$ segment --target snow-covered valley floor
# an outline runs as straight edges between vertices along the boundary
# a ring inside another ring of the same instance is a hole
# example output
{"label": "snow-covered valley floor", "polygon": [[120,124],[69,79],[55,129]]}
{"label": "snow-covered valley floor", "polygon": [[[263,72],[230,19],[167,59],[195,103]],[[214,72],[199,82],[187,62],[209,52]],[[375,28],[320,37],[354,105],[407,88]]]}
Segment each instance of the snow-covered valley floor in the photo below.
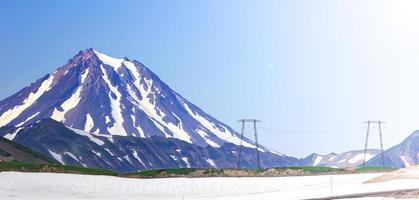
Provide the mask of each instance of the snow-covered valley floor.
{"label": "snow-covered valley floor", "polygon": [[317,176],[245,178],[177,178],[155,179],[135,179],[106,176],[79,175],[69,174],[42,173],[0,172],[0,199],[5,200],[14,199],[32,199],[36,200],[69,199],[141,199],[212,199],[238,200],[255,199],[259,200],[268,199],[300,199],[322,197],[328,197],[331,193],[330,183],[332,178],[334,195],[342,195],[347,194],[419,188],[419,179],[400,179],[374,183],[362,184],[368,180],[383,175],[382,173],[355,174],[345,175],[321,175]]}

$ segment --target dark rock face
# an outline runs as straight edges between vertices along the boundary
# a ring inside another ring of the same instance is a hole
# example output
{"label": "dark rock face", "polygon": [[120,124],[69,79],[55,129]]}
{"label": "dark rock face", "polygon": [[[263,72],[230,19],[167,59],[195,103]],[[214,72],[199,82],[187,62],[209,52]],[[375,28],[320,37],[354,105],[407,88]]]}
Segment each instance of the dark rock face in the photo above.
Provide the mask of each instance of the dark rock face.
{"label": "dark rock face", "polygon": [[[29,163],[45,164],[52,163],[56,163],[56,161],[36,151],[27,147],[2,137],[0,137],[0,161],[19,161]],[[8,130],[2,129],[1,128],[0,132],[2,131],[6,131]]]}

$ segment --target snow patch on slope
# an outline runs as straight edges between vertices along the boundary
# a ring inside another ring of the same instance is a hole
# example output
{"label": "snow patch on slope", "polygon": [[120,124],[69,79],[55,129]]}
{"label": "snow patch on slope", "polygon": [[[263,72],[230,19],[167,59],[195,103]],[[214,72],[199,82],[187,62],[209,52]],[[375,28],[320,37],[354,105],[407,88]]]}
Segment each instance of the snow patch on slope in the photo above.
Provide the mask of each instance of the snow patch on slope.
{"label": "snow patch on slope", "polygon": [[76,161],[80,163],[79,159],[73,154],[70,152],[64,152],[64,154],[69,156]]}
{"label": "snow patch on slope", "polygon": [[3,136],[5,138],[10,139],[8,140],[12,140],[16,137],[17,133],[23,128],[19,128],[14,131],[15,132],[9,133]]}
{"label": "snow patch on slope", "polygon": [[183,162],[188,166],[185,167],[189,168],[192,166],[190,164],[187,157],[183,157],[181,158]]}
{"label": "snow patch on slope", "polygon": [[94,51],[95,53],[100,60],[105,64],[110,66],[116,71],[120,68],[124,60],[125,59],[119,59],[111,57],[105,54],[99,52],[95,50]]}
{"label": "snow patch on slope", "polygon": [[[224,126],[224,131],[221,130],[214,126],[214,124],[206,119],[206,118],[199,115],[192,111],[188,105],[179,98],[178,98],[183,104],[188,113],[204,127],[213,133],[218,137],[225,141],[238,145],[240,145],[240,138],[233,134],[226,128]],[[255,146],[245,141],[242,141],[242,145],[246,147],[252,148],[256,148]]]}
{"label": "snow patch on slope", "polygon": [[127,134],[123,125],[124,120],[122,115],[121,102],[121,98],[122,96],[118,90],[117,86],[113,86],[105,70],[102,65],[100,67],[102,71],[102,73],[104,77],[103,78],[111,91],[116,97],[116,99],[113,98],[110,93],[108,95],[111,102],[112,114],[112,118],[114,119],[114,123],[113,126],[108,128],[109,133],[113,135],[118,135],[127,136]]}
{"label": "snow patch on slope", "polygon": [[313,166],[317,166],[321,161],[323,158],[323,156],[316,156],[315,161],[314,160]]}
{"label": "snow patch on slope", "polygon": [[207,158],[205,159],[207,163],[211,165],[213,168],[217,168],[216,164],[215,163],[212,159]]}
{"label": "snow patch on slope", "polygon": [[52,151],[48,149],[48,153],[49,152],[51,156],[53,156],[54,159],[58,161],[62,164],[65,164],[63,160],[61,155]]}
{"label": "snow patch on slope", "polygon": [[15,126],[19,127],[23,125],[27,122],[29,121],[38,115],[40,112],[38,112],[34,114],[27,118],[26,120],[22,122]]}
{"label": "snow patch on slope", "polygon": [[[354,164],[363,160],[364,158],[363,156],[365,155],[362,153],[360,153],[356,155],[349,160],[348,161],[349,163]],[[371,154],[369,154],[367,152],[365,159],[365,161],[367,161],[371,159],[371,158],[375,156]]]}
{"label": "snow patch on slope", "polygon": [[[153,119],[157,122],[161,124],[165,124],[168,129],[173,133],[173,138],[176,138],[185,141],[189,143],[192,143],[191,137],[186,131],[182,129],[182,126],[177,126],[171,123],[167,123],[163,120],[164,114],[164,113],[160,111],[160,116],[157,112],[157,109],[155,105],[151,103],[151,100],[148,94],[151,92],[151,87],[154,81],[150,80],[146,80],[147,86],[147,91],[142,87],[138,88],[142,92],[140,93],[147,97],[143,98],[140,102],[141,105],[144,111]],[[156,102],[154,98],[152,102]],[[166,137],[170,137],[170,135],[166,135]],[[164,132],[165,133],[164,129],[160,129]],[[157,125],[156,126],[159,128]]]}
{"label": "snow patch on slope", "polygon": [[81,99],[81,94],[83,87],[84,82],[89,72],[89,71],[88,67],[85,72],[81,75],[81,80],[80,85],[72,95],[72,96],[62,103],[60,107],[61,107],[63,111],[61,111],[56,108],[55,108],[51,117],[51,118],[56,120],[57,121],[64,122],[65,118],[65,114],[72,109],[76,107],[79,103]]}
{"label": "snow patch on slope", "polygon": [[28,97],[24,100],[22,104],[15,107],[3,113],[0,117],[0,127],[6,125],[14,119],[16,118],[24,111],[28,108],[32,106],[43,94],[51,89],[54,77],[55,76],[49,75],[49,77],[45,80],[42,83],[38,89],[35,93],[30,93]]}
{"label": "snow patch on slope", "polygon": [[138,155],[138,154],[135,150],[131,150],[133,151],[133,156],[147,169],[146,165],[145,164],[142,160]]}
{"label": "snow patch on slope", "polygon": [[410,163],[408,162],[404,156],[400,156],[400,157],[403,162],[405,166],[406,167],[410,167]]}
{"label": "snow patch on slope", "polygon": [[78,134],[84,136],[88,137],[89,139],[90,140],[95,143],[101,146],[101,145],[106,144],[103,141],[93,136],[91,133],[83,131],[84,130],[74,129],[76,128],[66,127]]}
{"label": "snow patch on slope", "polygon": [[84,129],[85,131],[90,132],[94,126],[94,122],[93,119],[89,113],[87,113],[86,116],[86,121]]}

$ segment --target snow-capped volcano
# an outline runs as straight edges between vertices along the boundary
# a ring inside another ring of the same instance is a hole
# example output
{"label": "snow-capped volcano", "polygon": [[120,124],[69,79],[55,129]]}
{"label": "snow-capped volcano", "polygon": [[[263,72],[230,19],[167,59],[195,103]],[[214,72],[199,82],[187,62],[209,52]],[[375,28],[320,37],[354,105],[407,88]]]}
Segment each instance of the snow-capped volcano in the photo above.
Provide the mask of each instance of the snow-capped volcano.
{"label": "snow-capped volcano", "polygon": [[[63,123],[68,127],[100,135],[134,136],[140,138],[147,138],[153,136],[158,136],[168,138],[175,138],[183,141],[201,146],[219,147],[225,143],[240,144],[240,137],[234,130],[207,114],[174,91],[170,87],[160,80],[158,76],[138,61],[125,58],[114,58],[92,49],[88,49],[78,53],[63,66],[8,98],[0,102],[0,126],[23,126],[34,123],[45,118],[50,118]],[[243,145],[248,147],[255,148],[250,140],[244,138]]]}

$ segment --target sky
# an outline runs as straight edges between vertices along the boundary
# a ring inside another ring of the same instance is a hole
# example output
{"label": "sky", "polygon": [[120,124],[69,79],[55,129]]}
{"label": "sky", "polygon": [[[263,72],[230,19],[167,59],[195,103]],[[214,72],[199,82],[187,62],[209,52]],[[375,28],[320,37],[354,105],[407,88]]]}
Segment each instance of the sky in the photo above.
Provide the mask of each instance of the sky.
{"label": "sky", "polygon": [[[262,121],[258,126],[259,140],[263,145],[291,156],[304,157],[314,152],[322,154],[360,149],[364,147],[366,127],[363,122],[367,120],[385,120],[383,133],[385,149],[395,145],[419,128],[419,14],[419,2],[412,0],[385,1],[381,0],[341,0],[250,1],[240,0],[188,1],[184,0],[172,1],[111,1],[81,0],[65,1],[0,0],[0,99],[6,98],[37,79],[63,65],[80,50],[92,48],[115,57],[126,57],[141,61],[176,91],[211,115],[239,131],[240,125],[237,120],[243,118],[256,118]],[[369,148],[379,148],[378,129],[372,126]],[[246,129],[246,136],[253,138],[252,129]]]}

